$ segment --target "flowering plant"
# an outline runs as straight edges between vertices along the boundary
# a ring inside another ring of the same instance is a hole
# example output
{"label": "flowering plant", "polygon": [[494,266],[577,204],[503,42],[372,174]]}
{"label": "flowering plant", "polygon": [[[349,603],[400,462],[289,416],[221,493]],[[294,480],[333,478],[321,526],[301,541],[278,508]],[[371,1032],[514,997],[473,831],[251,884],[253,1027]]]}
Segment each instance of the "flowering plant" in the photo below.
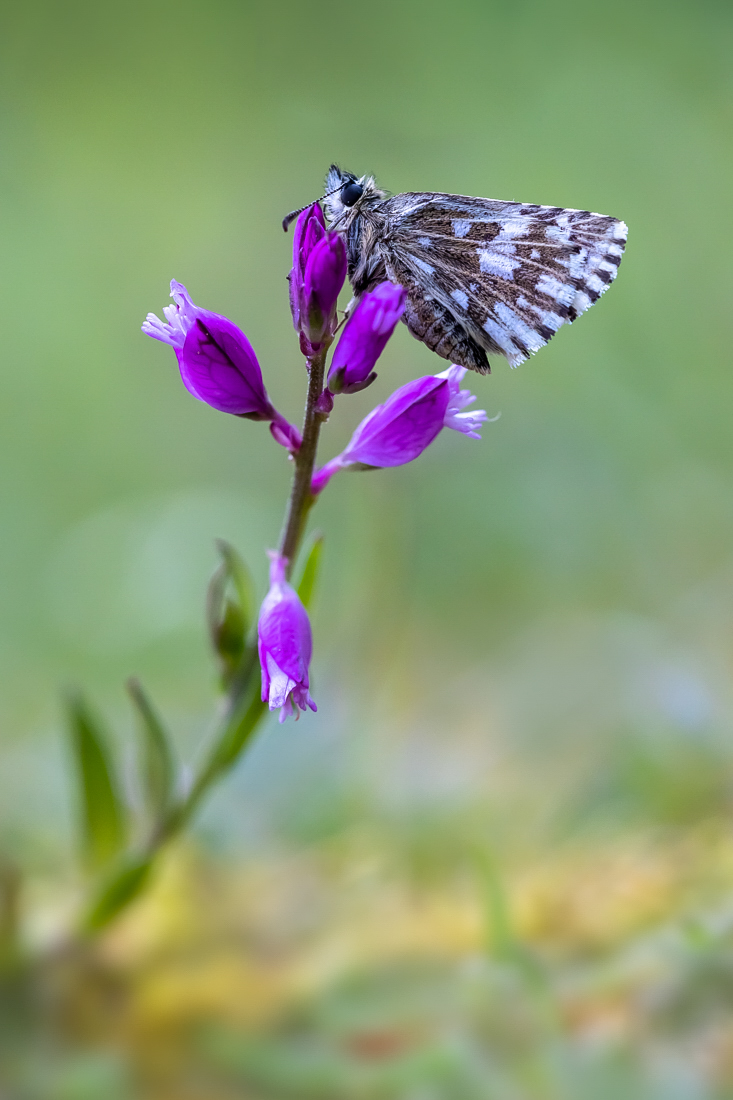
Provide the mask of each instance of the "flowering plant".
{"label": "flowering plant", "polygon": [[[103,927],[142,890],[161,850],[179,833],[213,783],[237,760],[267,711],[279,711],[280,721],[317,707],[310,694],[310,667],[313,645],[308,609],[316,578],[322,539],[314,539],[295,584],[292,579],[311,509],[336,472],[400,466],[417,458],[446,427],[477,440],[487,412],[469,409],[476,398],[460,386],[467,370],[454,365],[402,385],[362,420],[343,452],[316,469],[320,433],[337,401],[372,384],[375,366],[404,311],[405,289],[386,280],[365,291],[339,323],[337,301],[347,276],[347,253],[342,235],[328,230],[318,202],[301,212],[295,230],[289,293],[292,318],[307,369],[307,399],[301,432],[270,401],[256,354],[244,332],[228,318],[196,306],[184,285],[171,281],[172,304],[163,310],[164,319],[148,313],[142,332],[173,347],[183,384],[194,397],[221,412],[268,424],[273,439],[287,450],[295,468],[278,549],[270,551],[270,585],[257,615],[255,591],[248,569],[233,547],[220,541],[221,562],[210,583],[207,602],[209,632],[220,675],[223,703],[209,752],[194,778],[185,785],[177,780],[171,738],[138,680],[127,685],[139,718],[143,742],[140,767],[146,819],[132,829],[104,737],[86,703],[78,696],[69,701],[70,723],[80,779],[85,855],[94,876],[92,893],[79,924],[86,935]],[[329,370],[326,358],[341,329]]]}

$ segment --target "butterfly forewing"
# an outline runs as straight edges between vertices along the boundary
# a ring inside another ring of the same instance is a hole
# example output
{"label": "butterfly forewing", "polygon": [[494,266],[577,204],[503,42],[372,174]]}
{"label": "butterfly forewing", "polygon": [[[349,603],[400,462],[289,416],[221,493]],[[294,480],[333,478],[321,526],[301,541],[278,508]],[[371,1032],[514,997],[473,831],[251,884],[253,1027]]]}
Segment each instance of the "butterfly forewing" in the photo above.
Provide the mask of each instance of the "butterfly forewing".
{"label": "butterfly forewing", "polygon": [[627,227],[615,218],[578,210],[439,193],[402,193],[388,198],[371,176],[356,177],[332,165],[327,177],[325,205],[330,226],[345,235],[350,279],[356,298],[386,278],[407,288],[407,302],[403,319],[412,333],[443,358],[486,374],[490,370],[487,354],[502,353],[513,367],[544,345],[563,324],[570,323],[595,302],[615,277],[625,246]]}
{"label": "butterfly forewing", "polygon": [[405,319],[412,332],[443,357],[484,372],[488,370],[487,353],[502,353],[513,367],[544,345],[563,324],[571,322],[597,300],[616,275],[626,240],[626,225],[613,218],[583,211],[442,194],[408,193],[397,195],[381,204],[388,227],[380,249],[389,278],[406,286],[409,299]]}

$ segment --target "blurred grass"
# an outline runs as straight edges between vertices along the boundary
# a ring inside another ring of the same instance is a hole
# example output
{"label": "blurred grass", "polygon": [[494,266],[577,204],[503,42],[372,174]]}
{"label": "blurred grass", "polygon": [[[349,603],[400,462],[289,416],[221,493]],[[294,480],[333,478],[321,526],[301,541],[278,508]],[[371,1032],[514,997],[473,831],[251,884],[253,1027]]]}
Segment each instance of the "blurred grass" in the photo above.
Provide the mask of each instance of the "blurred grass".
{"label": "blurred grass", "polygon": [[[59,736],[58,685],[81,680],[115,723],[123,763],[134,732],[121,684],[139,674],[175,730],[184,759],[200,753],[215,671],[207,658],[202,599],[219,536],[232,541],[264,585],[267,547],[276,541],[290,470],[262,426],[226,419],[186,395],[168,352],[138,333],[145,312],[163,308],[172,275],[186,283],[196,301],[233,317],[253,340],[275,403],[297,419],[305,386],[284,293],[291,241],[278,228],[283,213],[315,196],[332,159],[395,190],[436,189],[597,209],[626,219],[631,237],[619,280],[592,312],[516,373],[501,364],[474,385],[481,406],[503,415],[479,443],[443,437],[411,468],[335,480],[316,513],[326,537],[315,618],[317,717],[264,731],[246,762],[205,809],[193,842],[164,868],[157,886],[91,960],[69,962],[45,979],[51,1020],[67,1019],[66,1040],[26,1032],[33,1056],[13,1071],[19,1096],[57,1100],[109,1096],[450,1100],[476,1097],[713,1098],[733,1097],[730,960],[733,542],[730,329],[732,10],[727,2],[582,5],[577,0],[387,5],[209,3],[51,4],[4,5],[0,46],[0,289],[5,321],[0,414],[0,676],[0,846],[9,853],[0,921],[20,904],[30,940],[45,943],[70,913],[80,885],[71,860],[73,805]],[[430,354],[400,329],[386,352],[376,387],[339,405],[326,434],[324,455],[335,454],[358,419],[397,384],[434,367]],[[499,956],[485,906],[497,888],[505,897],[512,949]],[[15,862],[29,870],[19,902]],[[15,991],[9,1018],[24,1020]]]}

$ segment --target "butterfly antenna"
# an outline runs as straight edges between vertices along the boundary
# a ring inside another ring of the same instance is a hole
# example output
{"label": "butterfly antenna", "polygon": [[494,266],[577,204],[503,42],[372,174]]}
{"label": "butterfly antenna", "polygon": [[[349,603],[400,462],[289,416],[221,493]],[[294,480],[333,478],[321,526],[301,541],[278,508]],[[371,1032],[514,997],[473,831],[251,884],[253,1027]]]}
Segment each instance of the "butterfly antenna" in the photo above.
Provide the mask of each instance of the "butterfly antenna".
{"label": "butterfly antenna", "polygon": [[[286,233],[289,226],[297,216],[314,203],[309,203],[304,206],[291,212],[283,219],[282,224],[283,229]],[[343,186],[342,182],[338,187],[320,197],[320,198],[314,202],[319,202],[341,190]]]}

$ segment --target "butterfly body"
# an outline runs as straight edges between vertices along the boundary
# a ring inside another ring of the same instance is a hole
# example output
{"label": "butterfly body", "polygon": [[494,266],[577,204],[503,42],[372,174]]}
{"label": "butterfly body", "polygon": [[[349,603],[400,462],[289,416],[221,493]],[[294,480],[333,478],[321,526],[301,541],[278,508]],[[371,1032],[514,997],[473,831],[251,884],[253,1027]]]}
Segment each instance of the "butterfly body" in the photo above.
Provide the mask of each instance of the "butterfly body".
{"label": "butterfly body", "polygon": [[373,177],[356,177],[332,165],[326,180],[326,190],[337,192],[326,197],[325,208],[331,228],[345,235],[349,278],[356,297],[387,279],[406,287],[407,303],[403,319],[411,333],[443,358],[482,373],[490,372],[488,354],[501,354],[515,367],[544,345],[564,323],[571,323],[597,300],[616,275],[626,242],[627,226],[617,219],[585,211],[430,192],[411,192],[390,196],[376,187]]}

